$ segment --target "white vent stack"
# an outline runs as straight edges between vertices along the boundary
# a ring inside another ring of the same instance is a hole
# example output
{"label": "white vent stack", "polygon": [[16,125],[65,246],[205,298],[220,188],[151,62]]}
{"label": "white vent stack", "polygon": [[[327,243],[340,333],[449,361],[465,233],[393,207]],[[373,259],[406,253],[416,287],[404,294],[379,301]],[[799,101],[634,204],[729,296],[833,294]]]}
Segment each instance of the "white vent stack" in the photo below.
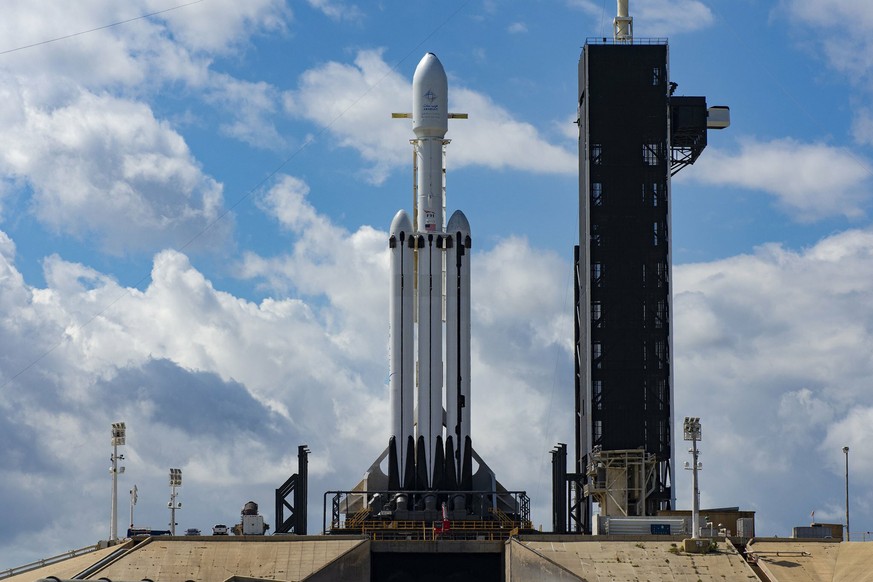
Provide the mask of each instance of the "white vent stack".
{"label": "white vent stack", "polygon": [[629,0],[617,0],[617,14],[613,21],[614,27],[614,41],[624,43],[632,43],[633,39],[633,19],[629,14]]}

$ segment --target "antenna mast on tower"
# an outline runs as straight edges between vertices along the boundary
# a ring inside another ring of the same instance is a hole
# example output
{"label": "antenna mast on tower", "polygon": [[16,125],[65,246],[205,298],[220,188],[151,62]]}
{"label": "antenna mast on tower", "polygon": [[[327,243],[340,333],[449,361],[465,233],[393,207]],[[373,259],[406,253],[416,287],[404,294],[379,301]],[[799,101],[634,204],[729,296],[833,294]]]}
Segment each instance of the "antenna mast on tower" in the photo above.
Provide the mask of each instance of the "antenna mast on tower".
{"label": "antenna mast on tower", "polygon": [[633,40],[633,19],[629,14],[629,0],[617,0],[617,14],[613,21],[614,27],[614,41],[617,42],[632,44]]}

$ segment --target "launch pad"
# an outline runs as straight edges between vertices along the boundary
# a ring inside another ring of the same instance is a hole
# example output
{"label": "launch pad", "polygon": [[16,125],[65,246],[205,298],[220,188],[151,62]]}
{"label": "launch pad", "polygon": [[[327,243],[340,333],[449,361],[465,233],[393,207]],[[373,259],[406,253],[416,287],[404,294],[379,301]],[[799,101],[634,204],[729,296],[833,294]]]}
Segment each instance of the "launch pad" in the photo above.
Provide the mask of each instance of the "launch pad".
{"label": "launch pad", "polygon": [[[529,499],[525,491],[440,491],[436,494],[431,490],[397,492],[393,491],[358,491],[329,491],[325,493],[325,523],[329,496],[331,521],[324,524],[324,531],[331,534],[363,534],[374,540],[394,540],[417,541],[452,540],[502,541],[522,531],[532,531]],[[430,502],[437,502],[439,509],[427,508]]]}

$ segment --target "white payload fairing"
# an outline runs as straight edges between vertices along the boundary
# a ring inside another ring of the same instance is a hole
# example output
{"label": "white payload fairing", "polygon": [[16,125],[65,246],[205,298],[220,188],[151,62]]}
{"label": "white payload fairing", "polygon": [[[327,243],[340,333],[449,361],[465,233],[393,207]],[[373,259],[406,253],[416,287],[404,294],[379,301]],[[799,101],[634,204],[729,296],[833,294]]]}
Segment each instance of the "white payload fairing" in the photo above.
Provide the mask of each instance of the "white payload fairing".
{"label": "white payload fairing", "polygon": [[[427,53],[417,66],[413,79],[413,120],[415,163],[414,223],[403,209],[392,220],[389,237],[391,281],[390,308],[390,426],[388,478],[390,490],[469,490],[472,485],[472,450],[470,438],[470,226],[464,214],[458,209],[444,227],[444,156],[449,117],[467,117],[447,112],[447,81],[444,67],[433,53]],[[443,339],[443,320],[445,324],[445,343]]]}

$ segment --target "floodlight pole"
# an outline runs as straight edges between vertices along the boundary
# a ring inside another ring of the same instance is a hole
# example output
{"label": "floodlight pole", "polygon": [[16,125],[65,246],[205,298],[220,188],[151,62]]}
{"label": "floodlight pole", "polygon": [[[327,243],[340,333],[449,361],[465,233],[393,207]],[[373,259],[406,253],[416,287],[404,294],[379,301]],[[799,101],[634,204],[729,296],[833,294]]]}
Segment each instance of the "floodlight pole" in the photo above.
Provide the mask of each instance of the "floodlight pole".
{"label": "floodlight pole", "polygon": [[113,542],[117,540],[117,495],[118,467],[117,446],[113,440],[113,451],[111,459],[112,463],[111,471],[112,475],[112,494],[110,530],[110,541]]}
{"label": "floodlight pole", "polygon": [[168,506],[170,510],[170,531],[172,536],[176,535],[175,529],[176,523],[175,513],[177,509],[181,509],[181,503],[176,501],[177,496],[178,494],[176,490],[182,483],[182,476],[181,469],[170,468],[169,481],[171,490],[170,499]]}
{"label": "floodlight pole", "polygon": [[174,485],[171,489],[170,503],[171,515],[170,530],[171,528],[171,535],[175,536],[176,534],[175,530],[176,522],[175,513],[176,509],[176,505],[175,501],[177,494]]}
{"label": "floodlight pole", "polygon": [[692,515],[692,523],[693,533],[692,538],[695,539],[699,538],[700,524],[699,489],[698,474],[698,458],[699,452],[697,448],[697,439],[692,439],[692,482],[693,492]]}
{"label": "floodlight pole", "polygon": [[849,453],[849,446],[844,446],[842,450],[845,456],[845,495],[846,517],[846,542],[850,541],[850,532],[849,519],[850,515],[849,510],[849,459],[848,461]]}
{"label": "floodlight pole", "polygon": [[[700,519],[698,474],[699,468],[699,452],[697,448],[697,443],[702,437],[702,432],[699,417],[686,417],[684,420],[684,440],[692,442],[692,448],[688,451],[692,453],[692,465],[690,468],[692,472],[692,485],[693,489],[692,512],[692,539],[698,539],[699,535],[700,527],[699,523]],[[686,468],[689,468],[686,462]]]}
{"label": "floodlight pole", "polygon": [[124,471],[124,467],[119,468],[118,464],[118,460],[123,460],[123,455],[118,455],[118,446],[125,444],[126,428],[124,421],[111,424],[112,435],[111,442],[113,449],[111,460],[112,464],[110,470],[112,477],[112,490],[110,528],[109,542],[114,542],[118,540],[117,525],[117,509],[118,501],[117,496],[118,474]]}

